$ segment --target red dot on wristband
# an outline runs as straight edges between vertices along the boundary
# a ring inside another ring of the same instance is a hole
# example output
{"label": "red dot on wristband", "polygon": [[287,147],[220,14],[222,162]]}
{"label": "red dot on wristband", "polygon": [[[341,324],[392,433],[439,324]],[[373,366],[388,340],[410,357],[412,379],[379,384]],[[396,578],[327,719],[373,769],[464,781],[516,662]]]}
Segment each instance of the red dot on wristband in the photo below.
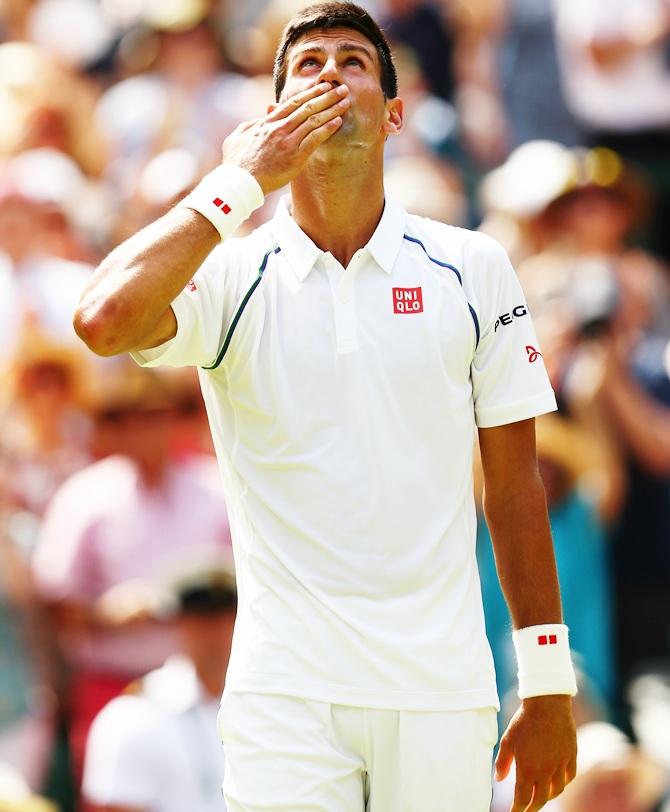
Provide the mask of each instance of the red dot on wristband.
{"label": "red dot on wristband", "polygon": [[216,197],[212,202],[216,207],[222,210],[224,214],[228,215],[231,211],[231,207],[220,198]]}
{"label": "red dot on wristband", "polygon": [[537,639],[538,645],[542,646],[547,645],[548,641],[548,639],[546,635],[539,635]]}
{"label": "red dot on wristband", "polygon": [[552,634],[553,635],[549,635],[549,643],[550,645],[554,645],[557,644],[557,636]]}

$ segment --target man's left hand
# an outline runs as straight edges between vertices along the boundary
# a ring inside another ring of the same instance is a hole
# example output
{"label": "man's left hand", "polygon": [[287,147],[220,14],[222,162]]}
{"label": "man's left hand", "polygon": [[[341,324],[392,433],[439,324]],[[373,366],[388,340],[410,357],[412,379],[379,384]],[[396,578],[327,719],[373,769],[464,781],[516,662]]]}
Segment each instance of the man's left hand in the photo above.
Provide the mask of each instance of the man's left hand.
{"label": "man's left hand", "polygon": [[512,761],[516,761],[516,779],[514,801],[509,812],[537,812],[551,799],[555,798],[574,777],[576,772],[576,734],[570,696],[552,695],[525,699],[513,717],[501,739],[496,765],[496,780],[503,780],[509,772]]}

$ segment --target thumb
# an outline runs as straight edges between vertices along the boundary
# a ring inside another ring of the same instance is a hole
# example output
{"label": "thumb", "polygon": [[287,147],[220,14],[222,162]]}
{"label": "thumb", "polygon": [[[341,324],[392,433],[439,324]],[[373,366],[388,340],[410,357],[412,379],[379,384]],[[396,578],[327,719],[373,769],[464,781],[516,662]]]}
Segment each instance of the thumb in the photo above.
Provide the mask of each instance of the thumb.
{"label": "thumb", "polygon": [[514,759],[514,754],[513,747],[509,743],[507,738],[503,736],[501,740],[499,750],[495,762],[495,780],[500,781],[504,780],[508,774]]}

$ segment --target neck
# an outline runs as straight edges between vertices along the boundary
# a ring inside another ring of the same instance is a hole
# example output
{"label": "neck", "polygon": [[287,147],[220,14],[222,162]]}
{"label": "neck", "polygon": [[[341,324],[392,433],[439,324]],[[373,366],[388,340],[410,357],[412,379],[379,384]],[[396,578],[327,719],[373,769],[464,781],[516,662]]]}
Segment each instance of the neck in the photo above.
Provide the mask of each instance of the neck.
{"label": "neck", "polygon": [[292,216],[300,227],[321,250],[330,252],[345,268],[357,250],[365,246],[373,234],[382,216],[384,201],[382,155],[361,161],[357,150],[348,154],[357,158],[355,163],[346,155],[325,161],[313,159],[298,177],[291,183],[292,205]]}

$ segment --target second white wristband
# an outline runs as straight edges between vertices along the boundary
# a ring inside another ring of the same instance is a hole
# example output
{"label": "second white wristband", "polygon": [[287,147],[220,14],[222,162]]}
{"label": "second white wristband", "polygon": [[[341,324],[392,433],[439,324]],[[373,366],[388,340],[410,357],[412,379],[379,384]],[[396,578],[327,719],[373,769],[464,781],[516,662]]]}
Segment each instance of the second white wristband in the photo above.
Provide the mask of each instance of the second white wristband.
{"label": "second white wristband", "polygon": [[202,178],[196,187],[176,205],[195,210],[212,223],[219,233],[222,240],[230,236],[243,221],[247,219],[254,210],[264,203],[264,194],[256,179],[246,170],[231,164],[221,164]]}
{"label": "second white wristband", "polygon": [[521,699],[537,696],[556,694],[576,695],[577,691],[576,678],[570,655],[568,628],[565,624],[542,624],[513,631],[513,641],[517,657],[519,689],[518,694]]}

